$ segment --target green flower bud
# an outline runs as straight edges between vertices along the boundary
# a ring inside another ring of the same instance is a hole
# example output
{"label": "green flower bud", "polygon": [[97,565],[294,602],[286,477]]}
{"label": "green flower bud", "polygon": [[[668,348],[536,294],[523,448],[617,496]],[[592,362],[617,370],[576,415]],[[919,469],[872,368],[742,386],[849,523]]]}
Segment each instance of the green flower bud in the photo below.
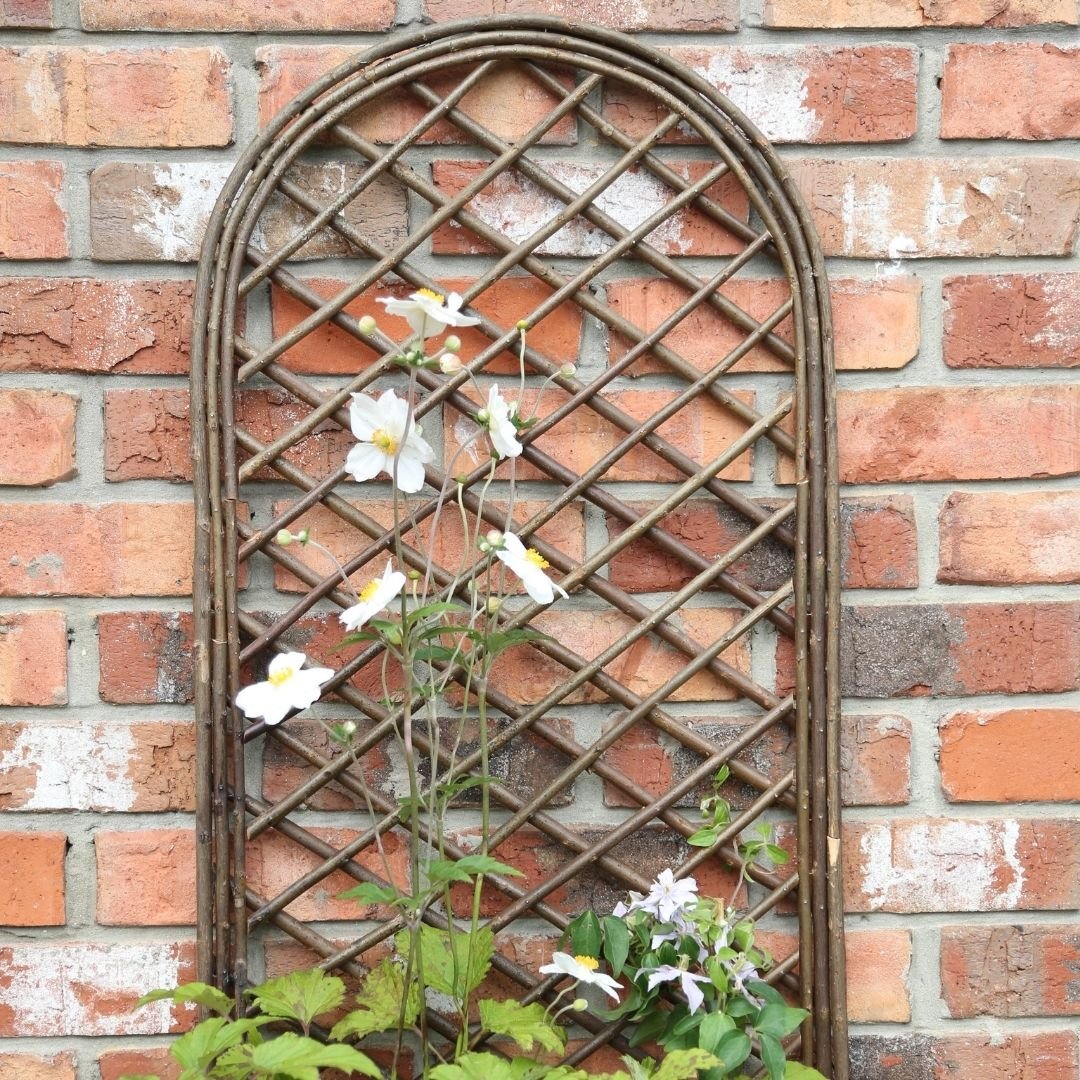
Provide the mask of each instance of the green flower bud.
{"label": "green flower bud", "polygon": [[280,529],[275,536],[275,542],[281,546],[288,546],[297,538],[287,529]]}
{"label": "green flower bud", "polygon": [[448,353],[455,353],[459,352],[462,344],[461,339],[455,335],[450,335],[445,339],[444,348]]}
{"label": "green flower bud", "polygon": [[358,327],[361,332],[366,335],[371,335],[377,330],[377,323],[375,318],[370,315],[365,315],[358,321]]}

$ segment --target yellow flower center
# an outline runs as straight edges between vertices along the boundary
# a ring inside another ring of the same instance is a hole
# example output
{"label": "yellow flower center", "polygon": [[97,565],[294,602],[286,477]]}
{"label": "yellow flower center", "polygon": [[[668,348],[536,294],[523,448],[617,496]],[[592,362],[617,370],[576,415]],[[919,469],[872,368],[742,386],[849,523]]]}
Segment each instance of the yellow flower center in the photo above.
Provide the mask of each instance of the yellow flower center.
{"label": "yellow flower center", "polygon": [[578,955],[574,957],[574,961],[590,971],[594,971],[598,969],[599,965],[598,960],[594,957]]}
{"label": "yellow flower center", "polygon": [[365,603],[372,599],[378,590],[380,583],[380,579],[371,579],[363,588],[359,594],[360,601]]}
{"label": "yellow flower center", "polygon": [[297,673],[295,669],[287,667],[275,672],[268,674],[268,681],[273,687],[279,687],[293,677]]}
{"label": "yellow flower center", "polygon": [[384,429],[380,428],[375,430],[372,435],[372,443],[386,454],[393,455],[397,453],[398,447],[398,441]]}
{"label": "yellow flower center", "polygon": [[445,298],[443,295],[426,288],[422,288],[418,290],[417,295],[433,300],[440,304],[444,302]]}
{"label": "yellow flower center", "polygon": [[526,550],[524,557],[526,561],[542,570],[547,569],[550,565],[548,561],[542,557],[535,548],[530,548]]}

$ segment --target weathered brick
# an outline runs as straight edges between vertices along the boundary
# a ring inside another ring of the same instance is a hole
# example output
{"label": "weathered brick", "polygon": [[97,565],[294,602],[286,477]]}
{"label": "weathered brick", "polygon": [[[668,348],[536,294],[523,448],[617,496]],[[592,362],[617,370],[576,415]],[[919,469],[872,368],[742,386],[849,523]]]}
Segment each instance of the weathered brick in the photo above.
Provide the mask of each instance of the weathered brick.
{"label": "weathered brick", "polygon": [[0,216],[0,259],[62,259],[69,256],[67,202],[64,191],[65,171],[63,164],[53,161],[28,161],[0,161],[0,205],[4,208]]}
{"label": "weathered brick", "polygon": [[171,1055],[167,1047],[108,1050],[100,1054],[98,1061],[102,1080],[121,1080],[128,1075],[152,1075],[161,1080],[178,1080],[181,1070],[180,1064]]}
{"label": "weathered brick", "polygon": [[[902,368],[918,354],[920,339],[919,305],[922,285],[915,277],[897,276],[871,281],[859,279],[837,279],[830,282],[834,322],[836,366],[843,370]],[[747,336],[715,308],[701,303],[666,335],[662,342],[702,371],[708,370]],[[668,279],[622,279],[606,284],[607,303],[620,315],[645,332],[651,332],[688,300],[691,294]],[[783,278],[747,279],[735,277],[718,291],[759,321],[763,321],[788,299],[791,292]],[[732,372],[790,371],[790,365],[774,356],[767,348],[759,345],[734,364]],[[634,375],[668,370],[664,364],[647,353],[636,360],[630,370]],[[610,336],[610,358],[613,363],[627,353],[630,343],[614,331]],[[792,325],[786,318],[773,332],[790,343]]]}
{"label": "weathered brick", "polygon": [[[19,1053],[0,1053],[0,1080],[76,1080],[75,1063],[74,1055],[69,1051],[45,1056]],[[4,24],[0,17],[0,25]]]}
{"label": "weathered brick", "polygon": [[946,798],[956,802],[1080,801],[1080,747],[1076,738],[1080,717],[1078,710],[1045,708],[958,712],[945,717],[939,725],[941,782]]}
{"label": "weathered brick", "polygon": [[[655,430],[666,442],[702,465],[714,460],[749,426],[710,398],[699,398],[685,406]],[[536,447],[563,465],[582,475],[628,434],[590,409],[578,408],[559,421],[552,429],[536,439]],[[604,481],[656,481],[686,478],[645,446],[634,446],[604,473]],[[668,390],[622,390],[605,393],[606,400],[641,423],[649,419],[676,395]],[[520,397],[521,416],[541,418],[560,407],[569,395],[553,385],[540,394],[530,388]],[[447,406],[444,416],[445,460],[450,460],[462,444],[468,441],[476,431],[474,423]],[[721,470],[719,477],[732,480],[750,480],[752,473],[752,448]],[[473,442],[458,460],[457,470],[469,468],[489,456],[482,440]],[[517,480],[536,479],[543,475],[538,468],[519,459],[516,470]],[[746,405],[754,405],[753,392],[738,390],[733,393]],[[462,390],[475,401],[476,391]],[[507,468],[504,462],[499,471],[505,475]]]}
{"label": "weathered brick", "polygon": [[841,777],[842,797],[845,805],[901,805],[909,800],[911,792],[911,768],[912,724],[905,717],[892,715],[843,715],[842,720],[841,745]]}
{"label": "weathered brick", "polygon": [[91,30],[267,31],[372,31],[389,29],[393,22],[395,11],[393,0],[323,0],[315,5],[300,0],[210,0],[171,0],[167,5],[154,0],[80,0],[80,11],[83,29]]}
{"label": "weathered brick", "polygon": [[107,596],[184,595],[190,592],[193,536],[193,508],[185,503],[83,505],[51,503],[0,504],[0,526],[6,538],[9,557],[0,564],[0,595],[56,595]]}
{"label": "weathered brick", "polygon": [[193,978],[194,947],[192,942],[22,942],[0,947],[0,1036],[121,1035],[158,1034],[179,1030],[188,1011],[161,1001],[132,1012],[136,1000],[150,988],[175,986]]}
{"label": "weathered brick", "polygon": [[970,1035],[934,1035],[916,1032],[899,1035],[854,1035],[851,1044],[851,1074],[861,1080],[978,1080],[1073,1080],[1077,1066],[1077,1038],[1072,1031],[1019,1032],[988,1037],[982,1032]]}
{"label": "weathered brick", "polygon": [[940,696],[993,693],[1060,692],[1077,688],[1080,678],[1075,660],[1080,653],[1080,604],[1046,602],[1022,604],[878,605],[845,608],[842,620],[842,685],[846,694],[859,697]]}
{"label": "weathered brick", "polygon": [[189,367],[193,283],[176,280],[138,280],[120,281],[61,278],[10,278],[0,281],[0,372],[21,371],[139,374],[185,374]]}
{"label": "weathered brick", "polygon": [[1062,433],[1080,431],[1080,386],[1060,384],[1055,386],[931,387],[839,391],[836,399],[840,481],[860,483],[1029,478],[1071,475],[1080,472],[1080,440],[1062,437]]}
{"label": "weathered brick", "polygon": [[[983,44],[951,44],[946,56],[942,84],[941,138],[1048,140],[1080,137],[1080,111],[1075,106],[1080,87],[1080,50],[1046,42],[999,42]],[[1002,86],[1009,87],[1009,94],[999,93]]]}
{"label": "weathered brick", "polygon": [[63,611],[41,611],[0,614],[0,706],[45,706],[67,704],[67,651],[66,620]]}
{"label": "weathered brick", "polygon": [[[457,106],[464,114],[504,140],[517,141],[549,114],[560,99],[520,68],[497,64],[466,93]],[[356,55],[354,47],[337,45],[315,46],[270,45],[258,50],[256,63],[260,71],[259,121],[265,125],[297,96],[325,74]],[[377,143],[394,143],[419,124],[431,107],[405,89],[384,94],[345,119],[344,126]],[[450,120],[441,120],[431,126],[416,140],[421,143],[448,144],[471,144],[471,138]],[[571,115],[555,123],[538,142],[565,145],[576,142],[576,127]],[[424,80],[442,98],[451,93],[475,64]]]}
{"label": "weathered brick", "polygon": [[[565,204],[516,171],[505,171],[493,179],[465,206],[469,212],[514,243],[522,242],[561,213]],[[713,220],[697,210],[683,208],[648,235],[648,243],[661,252],[671,255],[724,255],[739,252],[743,244]],[[630,231],[671,201],[677,193],[645,170],[632,167],[595,198],[593,206]],[[608,233],[579,217],[565,225],[534,250],[537,255],[596,256],[614,243]],[[487,162],[464,160],[437,160],[432,165],[435,185],[447,196],[457,195],[487,167]],[[609,168],[607,164],[545,159],[544,169],[552,178],[578,194],[585,190]],[[486,252],[491,249],[469,230],[453,221],[437,229],[431,241],[436,254]],[[743,221],[748,215],[748,197],[730,173],[705,190],[705,194]],[[668,166],[693,183],[710,171],[711,163],[696,161],[669,161]]]}
{"label": "weathered brick", "polygon": [[918,541],[913,500],[906,496],[887,496],[882,498],[866,497],[842,500],[840,509],[843,588],[915,588],[918,584]]}
{"label": "weathered brick", "polygon": [[952,492],[940,511],[940,563],[937,580],[945,582],[1002,585],[1033,583],[1080,583],[1080,536],[1076,527],[1080,517],[1080,490],[1075,491],[995,492]]}
{"label": "weathered brick", "polygon": [[433,20],[440,21],[470,17],[482,19],[493,15],[542,13],[609,27],[626,32],[640,30],[735,31],[739,24],[739,0],[713,0],[707,5],[688,4],[685,0],[585,0],[547,0],[540,10],[529,0],[425,0],[425,11]]}
{"label": "weathered brick", "polygon": [[1080,924],[949,926],[941,929],[941,990],[950,1015],[957,1018],[984,1015],[1014,1017],[1080,1014],[1080,996],[1077,992],[1075,972],[1080,959]]}
{"label": "weathered brick", "polygon": [[25,28],[51,28],[53,23],[52,0],[0,0],[0,28],[14,29]]}
{"label": "weathered brick", "polygon": [[0,723],[0,810],[51,811],[137,811],[150,812],[194,810],[195,733],[192,721],[152,720],[129,722],[111,717],[106,723],[89,724],[81,720],[58,719],[45,723],[41,721]]}
{"label": "weathered brick", "polygon": [[1019,367],[1080,367],[1080,325],[1074,315],[1080,304],[1080,273],[1050,273],[1025,275],[976,275],[947,278],[944,283],[944,360],[953,368]]}
{"label": "weathered brick", "polygon": [[893,819],[868,822],[847,821],[844,830],[845,908],[851,912],[958,912],[962,911],[1065,910],[1080,906],[1080,821],[1043,819]]}
{"label": "weathered brick", "polygon": [[77,399],[71,395],[43,390],[0,390],[0,484],[18,486],[47,486],[75,476],[75,424]]}
{"label": "weathered brick", "polygon": [[[149,163],[113,162],[97,167],[90,175],[91,219],[92,257],[106,261],[196,261],[205,228],[219,193],[232,167],[226,162]],[[355,200],[342,212],[346,220],[363,227],[363,233],[379,244],[393,244],[405,234],[406,212],[404,189],[382,177],[369,187],[364,198]],[[282,195],[276,194],[263,212],[253,243],[263,250],[274,250],[293,237],[313,216]],[[325,163],[296,165],[289,176],[323,205],[329,202],[360,176],[363,167],[358,164]],[[349,255],[353,249],[336,233],[325,229],[295,253],[294,259]]]}
{"label": "weathered brick", "polygon": [[101,663],[99,693],[104,701],[122,704],[189,703],[193,693],[192,650],[192,618],[190,612],[147,611],[106,612],[98,616],[97,625]]}
{"label": "weathered brick", "polygon": [[8,91],[0,100],[0,136],[5,142],[83,146],[151,147],[227,146],[233,133],[229,83],[229,63],[223,51],[213,48],[101,49],[37,46],[0,50],[0,82]]}
{"label": "weathered brick", "polygon": [[[665,50],[726,96],[751,119],[770,141],[796,143],[881,142],[911,138],[916,126],[916,58],[913,49],[868,46],[845,48],[792,45],[766,48],[708,47],[677,47]],[[614,125],[639,139],[652,131],[670,112],[654,98],[644,96],[622,83],[609,83],[605,86],[604,115]],[[681,124],[667,139],[674,142],[702,142],[700,135],[688,125]]]}
{"label": "weathered brick", "polygon": [[196,917],[196,905],[194,871],[195,861],[195,835],[190,830],[172,829],[113,831],[97,829],[94,839],[97,874],[96,920],[99,924],[144,926],[193,925]]}
{"label": "weathered brick", "polygon": [[1073,25],[1077,24],[1077,9],[1073,0],[857,0],[766,0],[764,22],[766,26],[798,28],[859,28],[974,26],[1009,27],[1059,23]]}
{"label": "weathered brick", "polygon": [[[352,374],[369,366],[378,357],[375,351],[331,323],[325,323],[288,350],[283,361],[291,370],[324,374]],[[509,329],[549,298],[553,290],[531,277],[499,277],[469,304],[503,329]],[[528,344],[556,364],[577,361],[580,355],[583,314],[577,305],[566,301],[528,330]],[[381,285],[363,293],[343,309],[358,320],[367,314],[378,319],[385,334],[399,341],[407,331],[405,322],[387,314],[378,297],[405,296],[414,290],[410,287],[385,288]],[[285,334],[311,313],[310,308],[276,287],[272,292],[273,329],[276,337]],[[466,362],[476,357],[490,342],[486,335],[470,327],[455,331],[462,343],[459,355]],[[519,370],[519,356],[512,348],[488,361],[484,371],[516,374]],[[314,279],[304,282],[321,296],[330,299],[347,286],[344,280]],[[440,278],[439,287],[445,293],[457,292],[463,295],[476,278]]]}
{"label": "weathered brick", "polygon": [[68,838],[63,832],[41,832],[25,833],[7,832],[0,834],[0,863],[4,868],[5,885],[0,891],[0,925],[10,927],[62,926],[65,922],[65,880],[64,869]]}
{"label": "weathered brick", "polygon": [[858,258],[962,257],[1042,255],[1070,255],[1075,241],[1080,210],[1080,162],[1062,158],[986,158],[936,159],[902,157],[852,160],[816,158],[791,161],[788,166],[808,205],[826,254]]}

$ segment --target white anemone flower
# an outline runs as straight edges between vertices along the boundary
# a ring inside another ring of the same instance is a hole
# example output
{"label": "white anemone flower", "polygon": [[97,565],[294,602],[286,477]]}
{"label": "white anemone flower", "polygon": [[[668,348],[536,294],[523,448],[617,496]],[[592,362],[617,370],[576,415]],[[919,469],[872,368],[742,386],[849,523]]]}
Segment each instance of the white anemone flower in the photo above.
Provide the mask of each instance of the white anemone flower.
{"label": "white anemone flower", "polygon": [[267,680],[244,687],[236,696],[235,703],[248,719],[262,718],[269,725],[277,725],[293,710],[306,709],[319,698],[321,686],[334,675],[333,669],[318,667],[304,668],[307,658],[303,652],[279,653],[269,664]]}
{"label": "white anemone flower", "polygon": [[711,980],[706,976],[693,974],[680,968],[669,965],[662,965],[653,969],[648,969],[648,989],[652,991],[660,982],[679,981],[681,989],[687,1000],[690,1013],[694,1014],[704,1001],[704,995],[697,984],[702,983],[708,984]]}
{"label": "white anemone flower", "polygon": [[408,401],[400,399],[391,388],[377,399],[361,393],[352,394],[350,409],[351,430],[359,443],[349,451],[345,464],[346,470],[358,481],[368,480],[383,472],[387,473],[402,492],[411,493],[419,492],[424,482],[424,465],[435,459],[434,449],[423,439],[420,426],[414,422],[410,423]]}
{"label": "white anemone flower", "polygon": [[405,318],[414,334],[424,340],[442,333],[446,327],[465,327],[477,325],[481,320],[461,314],[463,299],[458,293],[451,293],[447,297],[423,287],[404,300],[395,298],[379,299],[386,307],[387,313]]}
{"label": "white anemone flower", "polygon": [[530,597],[538,603],[547,604],[552,602],[556,591],[564,597],[569,596],[561,586],[551,581],[544,572],[550,565],[534,548],[527,548],[515,534],[508,532],[503,535],[503,545],[495,550],[496,557],[508,567],[521,581]]}
{"label": "white anemone flower", "polygon": [[511,418],[517,407],[516,403],[510,404],[502,396],[497,386],[492,386],[489,391],[486,413],[486,425],[493,447],[501,457],[518,457],[522,452],[522,446],[517,438],[517,430]]}
{"label": "white anemone flower", "polygon": [[689,877],[675,881],[673,873],[669,868],[660,873],[646,897],[633,906],[638,910],[643,910],[652,914],[662,922],[667,923],[674,921],[677,916],[696,902],[698,887],[695,878]]}
{"label": "white anemone flower", "polygon": [[402,572],[392,570],[392,563],[388,560],[382,577],[372,579],[360,590],[357,604],[348,608],[339,615],[340,620],[350,632],[360,629],[375,615],[387,607],[389,603],[401,593],[406,583],[406,577]]}
{"label": "white anemone flower", "polygon": [[599,963],[597,959],[587,956],[572,956],[563,952],[555,952],[552,957],[552,962],[539,968],[541,974],[566,975],[583,984],[597,986],[618,1002],[622,985],[612,977],[598,971]]}

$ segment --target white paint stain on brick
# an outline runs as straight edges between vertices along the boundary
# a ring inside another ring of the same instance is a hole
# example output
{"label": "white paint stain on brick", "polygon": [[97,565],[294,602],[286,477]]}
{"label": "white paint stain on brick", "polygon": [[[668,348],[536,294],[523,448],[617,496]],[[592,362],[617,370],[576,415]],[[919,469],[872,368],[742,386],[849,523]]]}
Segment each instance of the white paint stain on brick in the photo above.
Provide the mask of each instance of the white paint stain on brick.
{"label": "white paint stain on brick", "polygon": [[[1009,910],[1015,908],[1023,893],[1025,870],[1018,855],[1019,823],[1015,820],[989,822],[967,820],[914,823],[896,831],[887,824],[870,826],[861,838],[860,849],[863,878],[863,892],[872,911],[887,908],[909,911],[948,911]],[[1011,873],[1007,881],[1002,882],[1001,867],[1007,867]]]}
{"label": "white paint stain on brick", "polygon": [[1080,353],[1080,275],[1047,276],[1041,280],[1045,307],[1040,315],[1040,325],[1038,331],[1030,336],[1032,344],[1068,354]]}
{"label": "white paint stain on brick", "polygon": [[219,193],[233,167],[227,163],[207,162],[187,162],[153,166],[153,184],[145,188],[137,188],[134,193],[139,215],[132,226],[134,232],[154,247],[160,258],[170,261],[190,261],[197,258],[202,238]]}
{"label": "white paint stain on brick", "polygon": [[153,988],[175,986],[182,980],[184,964],[183,947],[178,944],[16,944],[0,949],[0,1007],[12,1010],[11,1034],[21,1036],[162,1034],[172,1027],[172,1003],[156,1002],[134,1012],[129,1011],[140,995]]}
{"label": "white paint stain on brick", "polygon": [[[128,772],[134,745],[131,728],[123,724],[82,725],[77,722],[57,723],[36,721],[24,725],[10,747],[0,755],[0,776],[33,777],[33,784],[21,803],[15,790],[11,808],[23,810],[84,810],[127,811],[134,806],[137,795]],[[18,788],[19,784],[11,783],[4,787]]]}
{"label": "white paint stain on brick", "polygon": [[740,50],[717,52],[710,57],[708,65],[699,72],[723,93],[759,127],[768,139],[787,142],[808,142],[813,140],[821,130],[822,124],[815,110],[806,106],[810,73],[806,65],[800,62],[802,50],[792,49],[768,54],[753,54]]}

